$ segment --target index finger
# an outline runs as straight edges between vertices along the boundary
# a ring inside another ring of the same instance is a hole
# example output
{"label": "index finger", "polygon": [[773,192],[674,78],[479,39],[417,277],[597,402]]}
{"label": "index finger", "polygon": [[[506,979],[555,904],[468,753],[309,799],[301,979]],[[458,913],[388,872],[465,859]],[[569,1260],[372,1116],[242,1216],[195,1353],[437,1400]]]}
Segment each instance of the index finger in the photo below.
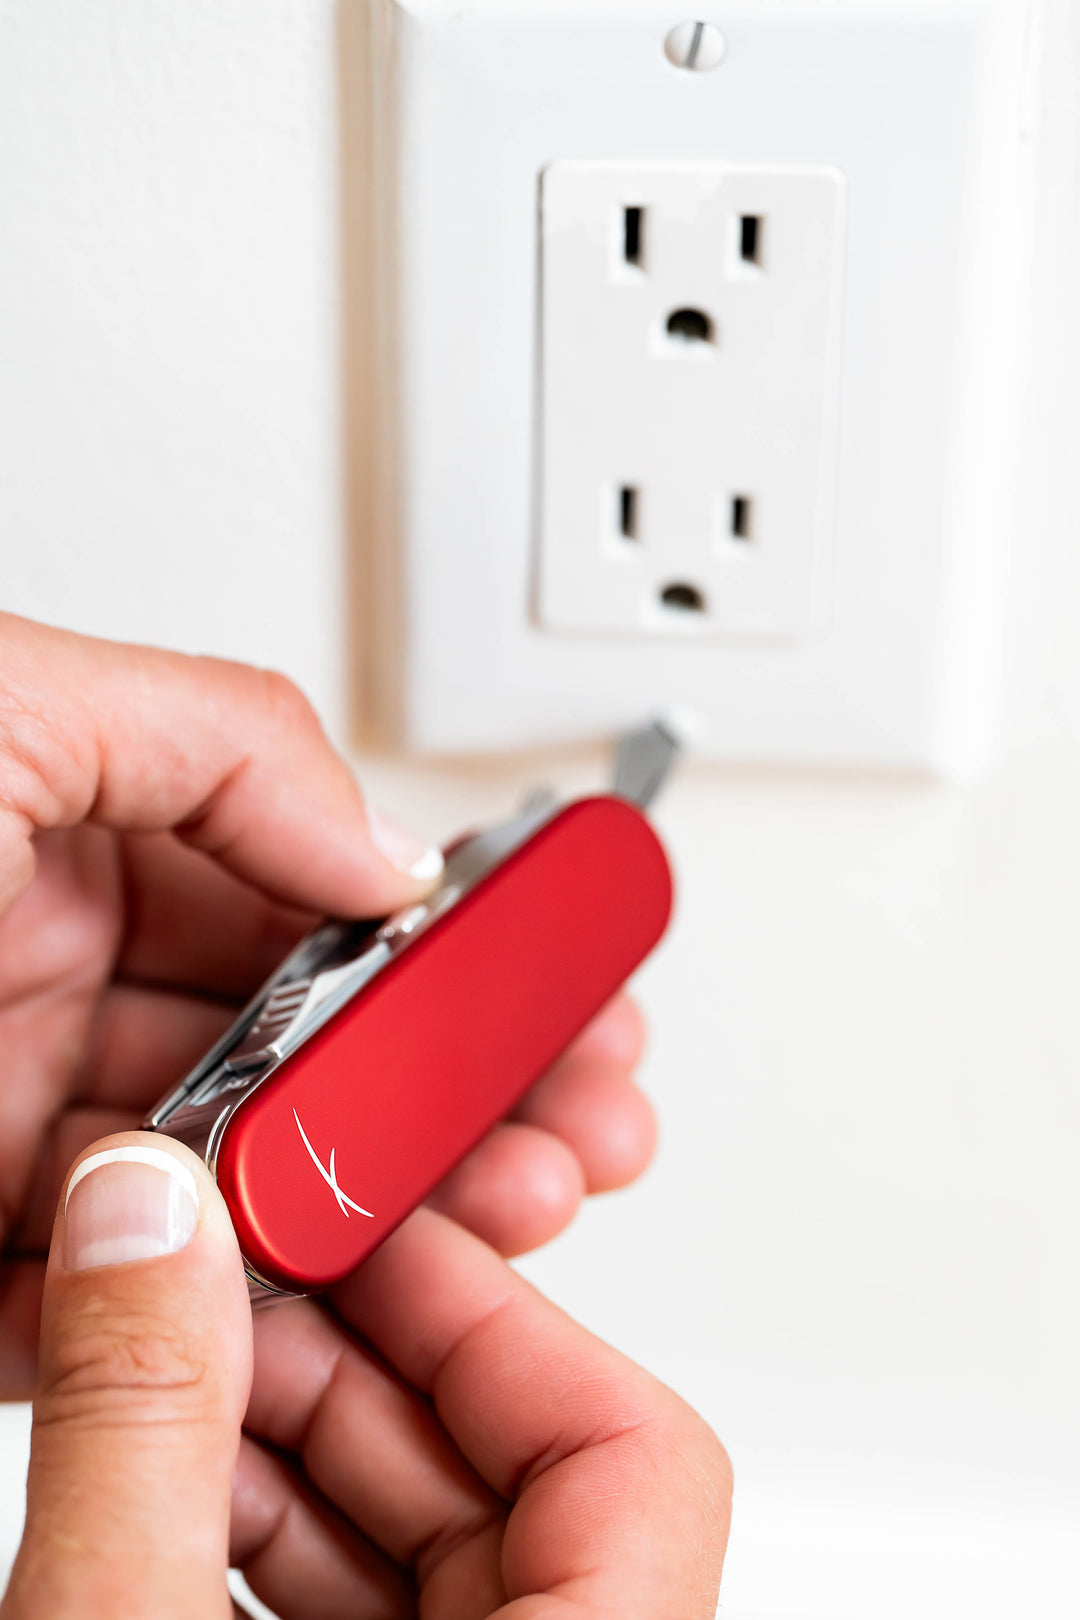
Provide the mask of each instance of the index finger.
{"label": "index finger", "polygon": [[430,1394],[441,1422],[469,1462],[490,1487],[514,1504],[502,1549],[502,1572],[509,1598],[544,1592],[574,1597],[575,1612],[649,1616],[677,1614],[690,1620],[713,1616],[730,1516],[731,1475],[725,1452],[705,1423],[668,1388],[566,1317],[475,1238],[433,1212],[421,1209],[333,1294],[334,1307],[415,1387]]}
{"label": "index finger", "polygon": [[381,915],[426,890],[441,868],[441,856],[370,824],[357,785],[301,692],[280,674],[229,662],[85,638],[2,614],[0,628],[0,910],[27,885],[34,869],[33,833],[86,820],[120,831],[172,831],[246,881],[290,904],[346,916]]}

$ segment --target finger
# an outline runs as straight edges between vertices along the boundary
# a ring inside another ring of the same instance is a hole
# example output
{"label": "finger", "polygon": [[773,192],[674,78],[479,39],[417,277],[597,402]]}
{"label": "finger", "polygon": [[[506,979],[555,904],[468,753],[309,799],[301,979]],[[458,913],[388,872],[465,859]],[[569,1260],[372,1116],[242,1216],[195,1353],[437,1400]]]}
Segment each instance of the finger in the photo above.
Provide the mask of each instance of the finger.
{"label": "finger", "polygon": [[481,1536],[505,1520],[506,1504],[486,1486],[450,1440],[428,1402],[391,1371],[382,1359],[354,1340],[326,1311],[306,1301],[261,1314],[256,1323],[255,1375],[246,1423],[249,1431],[281,1451],[296,1452],[311,1483],[397,1565],[422,1565],[445,1545]]}
{"label": "finger", "polygon": [[621,1068],[599,1063],[586,1054],[568,1053],[525,1094],[513,1117],[523,1125],[559,1136],[574,1156],[584,1176],[584,1191],[595,1194],[628,1185],[643,1172],[653,1155],[656,1142],[656,1120],[651,1104]]}
{"label": "finger", "polygon": [[281,675],[220,661],[98,641],[4,616],[0,672],[3,701],[0,752],[5,787],[0,822],[0,910],[27,885],[34,867],[32,836],[36,830],[90,821],[121,831],[173,831],[244,880],[289,903],[349,915],[385,912],[425,889],[440,871],[441,858],[390,827],[370,824],[352,775],[328,742],[307,700]]}
{"label": "finger", "polygon": [[427,1203],[477,1234],[504,1256],[521,1254],[548,1242],[571,1223],[585,1193],[585,1183],[581,1165],[571,1148],[556,1133],[509,1121],[495,1126],[431,1194]]}
{"label": "finger", "polygon": [[77,1107],[65,1111],[53,1119],[39,1148],[33,1176],[18,1220],[12,1229],[4,1246],[4,1257],[44,1256],[48,1249],[60,1193],[73,1160],[98,1139],[107,1135],[137,1130],[142,1115],[130,1110],[89,1107]]}
{"label": "finger", "polygon": [[137,1109],[142,1112],[172,1086],[178,1083],[216,1042],[236,1017],[236,1006],[205,997],[120,983],[106,991],[88,1036],[84,1058],[72,1101]]}
{"label": "finger", "polygon": [[428,1199],[430,1206],[449,1216],[506,1256],[524,1253],[552,1239],[572,1221],[584,1192],[597,1192],[629,1184],[647,1166],[655,1147],[656,1129],[651,1103],[630,1083],[626,1073],[640,1058],[644,1043],[644,1020],[630,997],[622,992],[602,1010],[548,1073],[527,1092],[507,1123],[495,1128],[443,1181]]}
{"label": "finger", "polygon": [[581,1056],[586,1056],[628,1070],[635,1068],[642,1058],[646,1040],[646,1027],[643,1015],[633,998],[623,990],[606,1004],[579,1035],[569,1050]]}
{"label": "finger", "polygon": [[58,990],[6,1009],[0,1017],[0,1047],[3,1069],[0,1079],[0,1247],[6,1246],[10,1229],[23,1207],[35,1172],[40,1141],[71,1083],[79,1048],[92,1017],[92,998],[81,985]]}
{"label": "finger", "polygon": [[233,1489],[230,1559],[233,1566],[242,1570],[251,1590],[283,1620],[350,1620],[361,1614],[368,1620],[406,1620],[414,1615],[414,1585],[404,1572],[345,1521],[282,1456],[274,1455],[245,1435],[241,1445]]}
{"label": "finger", "polygon": [[[549,1613],[595,1611],[629,1617],[674,1614],[700,1620],[714,1613],[730,1506],[730,1473],[725,1454],[705,1424],[670,1391],[567,1318],[477,1240],[432,1211],[420,1210],[333,1297],[336,1308],[415,1387],[429,1393],[450,1437],[492,1490],[516,1501],[502,1545],[502,1572],[510,1599],[536,1593],[559,1594],[565,1601]],[[464,1544],[452,1545],[428,1572],[424,1600],[433,1612],[448,1612]],[[499,1620],[516,1614],[513,1601]]]}
{"label": "finger", "polygon": [[130,835],[123,840],[127,904],[126,930],[116,969],[121,978],[245,1000],[276,967],[301,936],[319,919],[312,911],[280,905],[227,872],[206,855],[183,844],[174,834]]}
{"label": "finger", "polygon": [[627,1070],[641,1055],[645,1026],[631,998],[620,994],[602,1011],[551,1070],[530,1089],[507,1123],[496,1127],[444,1180],[428,1199],[430,1206],[446,1214],[506,1256],[524,1253],[552,1239],[572,1221],[584,1192],[600,1192],[628,1184],[645,1169],[655,1148],[656,1128],[652,1105],[627,1077]]}
{"label": "finger", "polygon": [[230,1615],[226,1587],[229,1497],[250,1373],[250,1315],[241,1263],[225,1209],[204,1166],[180,1144],[133,1133],[102,1142],[74,1168],[56,1224],[43,1299],[40,1382],[35,1400],[25,1531],[2,1612],[5,1620],[111,1614]]}
{"label": "finger", "polygon": [[42,1291],[45,1269],[44,1260],[6,1260],[0,1272],[0,1401],[27,1401],[32,1397],[37,1380],[38,1344]]}

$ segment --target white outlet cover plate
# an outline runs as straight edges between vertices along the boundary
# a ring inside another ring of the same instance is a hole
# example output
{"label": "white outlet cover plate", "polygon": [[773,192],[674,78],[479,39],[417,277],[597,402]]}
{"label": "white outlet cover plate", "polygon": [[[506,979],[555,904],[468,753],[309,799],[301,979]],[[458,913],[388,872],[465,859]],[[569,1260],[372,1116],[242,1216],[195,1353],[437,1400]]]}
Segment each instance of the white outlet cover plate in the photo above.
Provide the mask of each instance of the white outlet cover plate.
{"label": "white outlet cover plate", "polygon": [[[663,39],[679,18],[665,5],[489,0],[372,0],[372,389],[376,422],[369,524],[374,550],[375,693],[382,731],[413,751],[459,755],[596,740],[664,709],[689,717],[701,753],[734,762],[888,768],[963,777],[986,763],[995,732],[1026,297],[1027,191],[1022,133],[1028,78],[1028,5],[1017,0],[748,0],[696,14],[722,31],[728,49],[714,71],[686,72],[667,61]],[[566,632],[543,623],[540,221],[542,175],[558,164],[826,169],[842,177],[845,205],[836,405],[835,508],[828,521],[829,613],[816,631],[777,640]]]}

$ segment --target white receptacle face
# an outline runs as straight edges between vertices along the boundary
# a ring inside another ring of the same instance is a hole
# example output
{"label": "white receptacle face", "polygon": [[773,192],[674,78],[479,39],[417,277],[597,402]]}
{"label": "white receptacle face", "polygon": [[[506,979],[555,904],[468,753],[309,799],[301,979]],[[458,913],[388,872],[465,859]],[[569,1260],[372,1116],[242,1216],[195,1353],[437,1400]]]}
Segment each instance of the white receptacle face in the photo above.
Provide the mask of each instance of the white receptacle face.
{"label": "white receptacle face", "polygon": [[667,165],[559,162],[546,169],[541,185],[542,413],[537,614],[542,627],[555,631],[647,637],[797,638],[828,619],[845,181],[834,169],[744,168],[691,162]]}

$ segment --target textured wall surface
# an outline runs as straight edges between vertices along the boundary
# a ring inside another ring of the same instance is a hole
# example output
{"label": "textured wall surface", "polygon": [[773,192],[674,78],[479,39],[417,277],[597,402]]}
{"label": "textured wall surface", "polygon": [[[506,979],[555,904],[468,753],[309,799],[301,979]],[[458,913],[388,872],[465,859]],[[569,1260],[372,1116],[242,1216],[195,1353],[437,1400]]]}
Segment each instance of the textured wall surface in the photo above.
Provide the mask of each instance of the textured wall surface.
{"label": "textured wall surface", "polygon": [[[640,984],[655,1030],[645,1078],[662,1114],[663,1147],[640,1187],[596,1203],[572,1231],[525,1267],[543,1287],[699,1403],[733,1450],[740,1487],[725,1612],[734,1620],[1076,1613],[1077,1403],[1080,1073],[1080,543],[1077,268],[1080,264],[1080,18],[1070,0],[1045,0],[1047,43],[1032,137],[1038,140],[1037,305],[1009,644],[1010,706],[1000,764],[974,787],[687,769],[661,814],[683,879],[677,929]],[[3,0],[0,4],[0,602],[8,609],[93,632],[228,654],[284,667],[305,686],[338,738],[346,736],[348,647],[343,480],[337,15],[329,0]],[[432,769],[373,757],[359,762],[374,795],[433,835],[508,806],[528,775],[519,763]],[[17,1536],[26,1415],[0,1412],[0,1541]],[[585,785],[600,764],[545,759],[544,775]]]}

